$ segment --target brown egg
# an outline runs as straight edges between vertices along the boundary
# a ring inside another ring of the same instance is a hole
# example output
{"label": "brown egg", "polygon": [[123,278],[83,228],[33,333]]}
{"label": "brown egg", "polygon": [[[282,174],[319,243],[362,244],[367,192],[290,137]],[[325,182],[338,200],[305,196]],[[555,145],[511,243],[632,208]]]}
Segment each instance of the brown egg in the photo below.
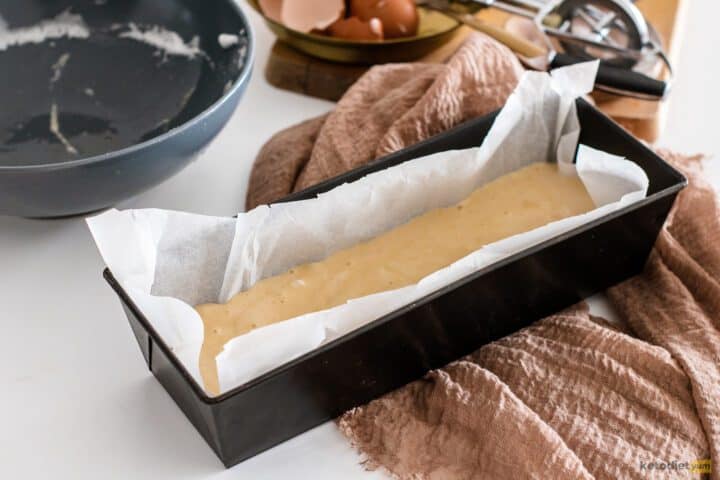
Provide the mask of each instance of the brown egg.
{"label": "brown egg", "polygon": [[265,16],[279,23],[283,22],[282,21],[281,14],[282,4],[283,6],[283,0],[259,0],[259,3],[261,10]]}
{"label": "brown egg", "polygon": [[281,13],[282,23],[289,28],[305,33],[315,30],[324,30],[336,21],[344,16],[345,10],[345,0],[283,0],[282,3]]}
{"label": "brown egg", "polygon": [[372,18],[367,22],[359,19],[358,17],[350,17],[350,18],[338,20],[329,27],[330,36],[352,40],[380,40],[384,39],[382,22],[377,18]]}
{"label": "brown egg", "polygon": [[350,5],[350,13],[364,21],[368,21],[372,18],[379,18],[383,25],[383,31],[386,38],[395,38],[415,35],[418,29],[419,19],[417,8],[413,0],[351,0]]}

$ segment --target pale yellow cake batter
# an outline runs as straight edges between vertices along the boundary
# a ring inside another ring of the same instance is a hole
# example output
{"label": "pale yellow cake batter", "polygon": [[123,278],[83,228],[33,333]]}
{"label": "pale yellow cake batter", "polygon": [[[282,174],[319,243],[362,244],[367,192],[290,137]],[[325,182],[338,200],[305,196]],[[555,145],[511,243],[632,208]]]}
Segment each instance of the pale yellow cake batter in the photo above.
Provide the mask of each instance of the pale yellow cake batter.
{"label": "pale yellow cake batter", "polygon": [[476,190],[465,200],[454,206],[430,211],[373,239],[338,252],[321,261],[296,267],[285,273],[262,280],[251,288],[234,296],[227,304],[209,304],[197,306],[205,326],[205,338],[200,357],[200,368],[207,390],[213,394],[219,393],[215,358],[226,342],[253,329],[342,304],[351,299],[413,284],[429,274],[445,267],[489,243],[548,224],[553,221],[587,212],[596,208],[579,178],[560,174],[555,163],[537,163],[504,176]]}

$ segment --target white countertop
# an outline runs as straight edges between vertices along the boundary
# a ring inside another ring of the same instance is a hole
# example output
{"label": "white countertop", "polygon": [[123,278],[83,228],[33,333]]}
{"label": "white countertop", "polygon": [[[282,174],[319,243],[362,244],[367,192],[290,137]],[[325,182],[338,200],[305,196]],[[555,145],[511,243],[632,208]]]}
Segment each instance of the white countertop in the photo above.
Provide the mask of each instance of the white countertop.
{"label": "white countertop", "polygon": [[[360,459],[330,422],[227,471],[147,369],[116,297],[100,276],[103,265],[82,219],[42,221],[0,217],[0,441],[0,477],[11,479],[169,479],[382,478],[381,474],[364,472],[358,463]],[[254,12],[249,12],[258,40],[256,71],[243,101],[227,127],[194,164],[164,184],[119,206],[123,208],[156,207],[216,215],[233,215],[243,206],[248,174],[257,150],[275,131],[331,109],[331,103],[277,90],[267,84],[262,74],[273,38]],[[715,49],[720,43],[720,4],[714,0],[690,1],[685,37],[666,130],[659,144],[684,152],[720,153],[720,132],[718,128],[720,56]],[[720,181],[720,168],[713,164],[713,177]]]}

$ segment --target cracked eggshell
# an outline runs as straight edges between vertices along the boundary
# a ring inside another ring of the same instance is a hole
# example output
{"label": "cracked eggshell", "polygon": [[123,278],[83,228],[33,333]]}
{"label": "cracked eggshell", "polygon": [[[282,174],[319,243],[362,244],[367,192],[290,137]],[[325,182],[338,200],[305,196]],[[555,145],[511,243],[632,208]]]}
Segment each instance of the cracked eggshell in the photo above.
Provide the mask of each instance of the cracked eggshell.
{"label": "cracked eggshell", "polygon": [[345,12],[345,0],[283,0],[282,3],[281,13],[282,23],[289,28],[306,33],[316,30],[324,30],[332,24],[343,17]]}

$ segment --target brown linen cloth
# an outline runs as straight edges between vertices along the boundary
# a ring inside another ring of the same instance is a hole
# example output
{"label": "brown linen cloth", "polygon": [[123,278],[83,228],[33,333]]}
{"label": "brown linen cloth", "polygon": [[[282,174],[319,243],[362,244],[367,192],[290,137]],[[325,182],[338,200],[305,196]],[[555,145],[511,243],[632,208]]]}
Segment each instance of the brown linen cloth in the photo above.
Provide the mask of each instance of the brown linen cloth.
{"label": "brown linen cloth", "polygon": [[[687,171],[692,185],[682,193],[647,265],[645,273],[609,290],[608,296],[627,326],[618,327],[590,315],[584,303],[545,319],[524,330],[486,346],[471,355],[339,418],[340,428],[365,456],[367,468],[380,468],[399,479],[467,479],[698,478],[699,474],[672,468],[682,463],[717,457],[720,440],[720,215],[713,192],[701,183],[693,166],[699,162],[661,151],[665,158]],[[445,65],[388,65],[374,68],[351,89],[334,112],[279,133],[261,150],[249,186],[248,207],[271,201],[448,128],[467,119],[499,108],[522,73],[513,56],[503,47],[476,35]],[[720,469],[716,468],[711,477],[720,480]]]}
{"label": "brown linen cloth", "polygon": [[278,133],[261,149],[251,173],[246,202],[248,210],[260,204],[270,203],[288,194],[305,188],[446,130],[469,119],[497,110],[514,89],[523,71],[518,61],[505,47],[483,36],[477,35],[471,37],[446,65],[434,64],[393,64],[374,67],[355,83],[329,114],[312,119]]}

